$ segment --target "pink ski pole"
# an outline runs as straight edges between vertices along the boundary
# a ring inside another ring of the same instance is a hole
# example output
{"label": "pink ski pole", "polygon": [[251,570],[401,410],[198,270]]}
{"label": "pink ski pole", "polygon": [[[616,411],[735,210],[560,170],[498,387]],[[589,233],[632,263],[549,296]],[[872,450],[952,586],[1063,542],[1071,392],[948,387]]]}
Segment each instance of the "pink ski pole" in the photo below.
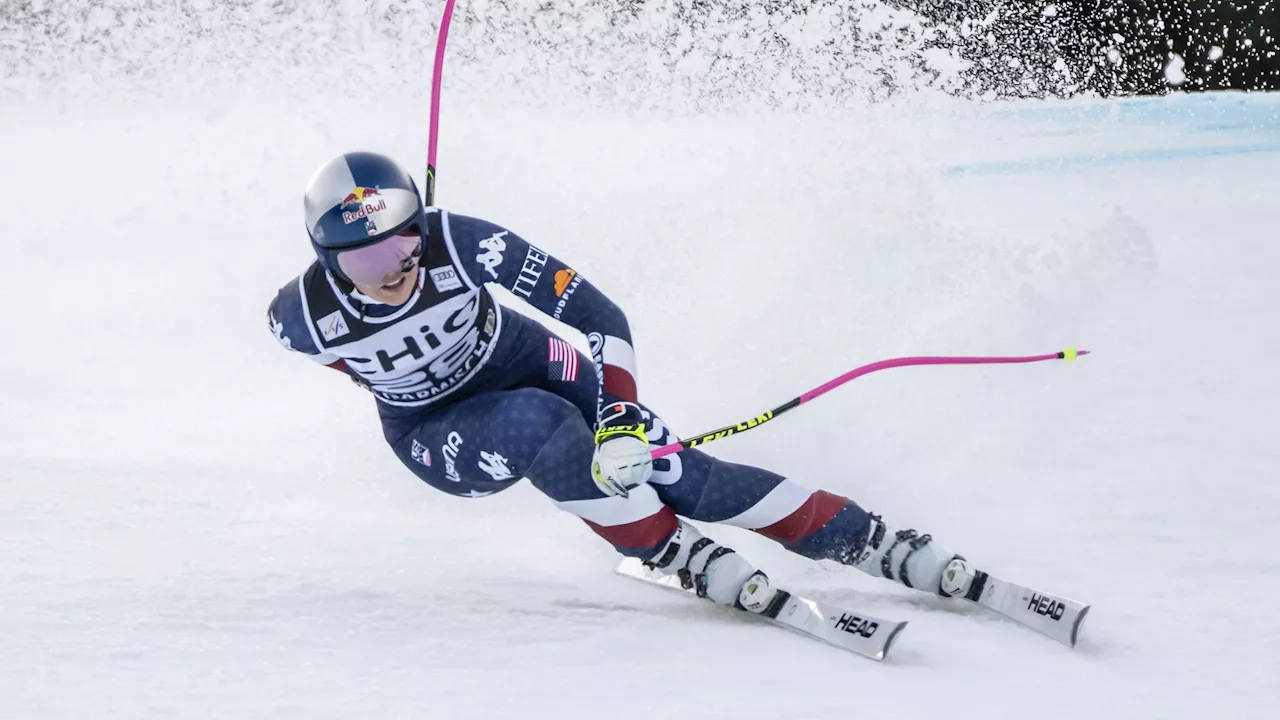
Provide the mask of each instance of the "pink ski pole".
{"label": "pink ski pole", "polygon": [[439,109],[445,48],[454,7],[456,0],[447,0],[438,33],[437,44],[434,62],[431,97],[428,154],[425,188],[425,202],[427,206],[433,206],[435,196]]}
{"label": "pink ski pole", "polygon": [[858,367],[775,408],[748,420],[655,449],[651,453],[653,460],[752,429],[780,415],[855,379],[877,371],[908,366],[1019,364],[1032,363],[1060,359],[1074,361],[1077,357],[1089,354],[1089,351],[1071,348],[1056,353],[1032,356],[950,357],[908,357],[885,360]]}

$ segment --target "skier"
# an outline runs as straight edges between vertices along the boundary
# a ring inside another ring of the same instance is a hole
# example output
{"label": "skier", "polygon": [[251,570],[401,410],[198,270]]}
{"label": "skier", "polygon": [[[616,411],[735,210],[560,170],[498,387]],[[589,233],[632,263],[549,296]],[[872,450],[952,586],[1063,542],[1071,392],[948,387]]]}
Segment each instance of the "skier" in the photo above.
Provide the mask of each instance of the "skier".
{"label": "skier", "polygon": [[[693,449],[651,462],[649,447],[677,441],[668,426],[638,400],[636,363],[626,316],[578,271],[495,223],[424,207],[412,177],[386,156],[356,151],[328,161],[311,178],[304,193],[305,224],[318,260],[280,290],[269,309],[269,323],[280,344],[344,373],[375,395],[385,437],[400,460],[425,483],[453,495],[478,498],[506,489],[525,476],[561,509],[577,516],[624,555],[636,557],[715,602],[759,613],[779,595],[764,573],[729,548],[706,537],[682,518],[735,525],[757,532],[808,558],[834,560],[911,587],[949,597],[964,597],[975,575],[969,564],[924,533],[894,529],[847,498],[810,489],[765,469],[722,461]],[[589,339],[591,362],[542,325],[497,304],[488,283],[503,286],[545,314],[580,330]]]}

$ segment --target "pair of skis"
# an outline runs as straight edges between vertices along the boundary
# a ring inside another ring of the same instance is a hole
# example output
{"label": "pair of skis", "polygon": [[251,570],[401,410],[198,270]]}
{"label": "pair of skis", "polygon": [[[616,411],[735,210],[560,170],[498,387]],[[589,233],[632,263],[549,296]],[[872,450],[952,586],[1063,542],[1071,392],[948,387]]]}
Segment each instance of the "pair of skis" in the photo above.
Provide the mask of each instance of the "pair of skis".
{"label": "pair of skis", "polygon": [[[883,660],[908,622],[887,620],[855,610],[804,598],[780,589],[778,598],[764,614],[754,616],[809,637],[874,660]],[[1082,603],[1003,581],[979,570],[965,599],[1070,647],[1075,647],[1081,625],[1090,607]],[[665,575],[649,568],[637,559],[626,557],[616,569],[617,574],[691,594],[674,575]]]}

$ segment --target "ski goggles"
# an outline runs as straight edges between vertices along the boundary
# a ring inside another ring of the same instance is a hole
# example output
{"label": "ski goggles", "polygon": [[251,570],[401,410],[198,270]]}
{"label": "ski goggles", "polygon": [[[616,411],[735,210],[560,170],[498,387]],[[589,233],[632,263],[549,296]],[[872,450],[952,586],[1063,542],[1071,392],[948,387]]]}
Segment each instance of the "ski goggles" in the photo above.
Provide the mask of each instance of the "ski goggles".
{"label": "ski goggles", "polygon": [[355,285],[374,286],[383,284],[388,275],[413,271],[422,253],[422,238],[418,227],[411,225],[400,232],[371,244],[337,253],[337,264],[342,273]]}

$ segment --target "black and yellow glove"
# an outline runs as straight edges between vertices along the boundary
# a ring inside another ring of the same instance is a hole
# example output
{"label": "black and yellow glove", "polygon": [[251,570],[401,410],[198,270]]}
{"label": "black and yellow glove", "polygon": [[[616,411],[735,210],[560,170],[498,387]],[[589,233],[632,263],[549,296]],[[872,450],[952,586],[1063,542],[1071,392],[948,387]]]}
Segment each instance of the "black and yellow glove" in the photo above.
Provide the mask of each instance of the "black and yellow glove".
{"label": "black and yellow glove", "polygon": [[592,464],[593,479],[602,492],[609,496],[628,497],[630,489],[647,482],[652,475],[652,460],[646,435],[642,411],[634,403],[618,402],[604,408],[595,436],[596,447]]}

